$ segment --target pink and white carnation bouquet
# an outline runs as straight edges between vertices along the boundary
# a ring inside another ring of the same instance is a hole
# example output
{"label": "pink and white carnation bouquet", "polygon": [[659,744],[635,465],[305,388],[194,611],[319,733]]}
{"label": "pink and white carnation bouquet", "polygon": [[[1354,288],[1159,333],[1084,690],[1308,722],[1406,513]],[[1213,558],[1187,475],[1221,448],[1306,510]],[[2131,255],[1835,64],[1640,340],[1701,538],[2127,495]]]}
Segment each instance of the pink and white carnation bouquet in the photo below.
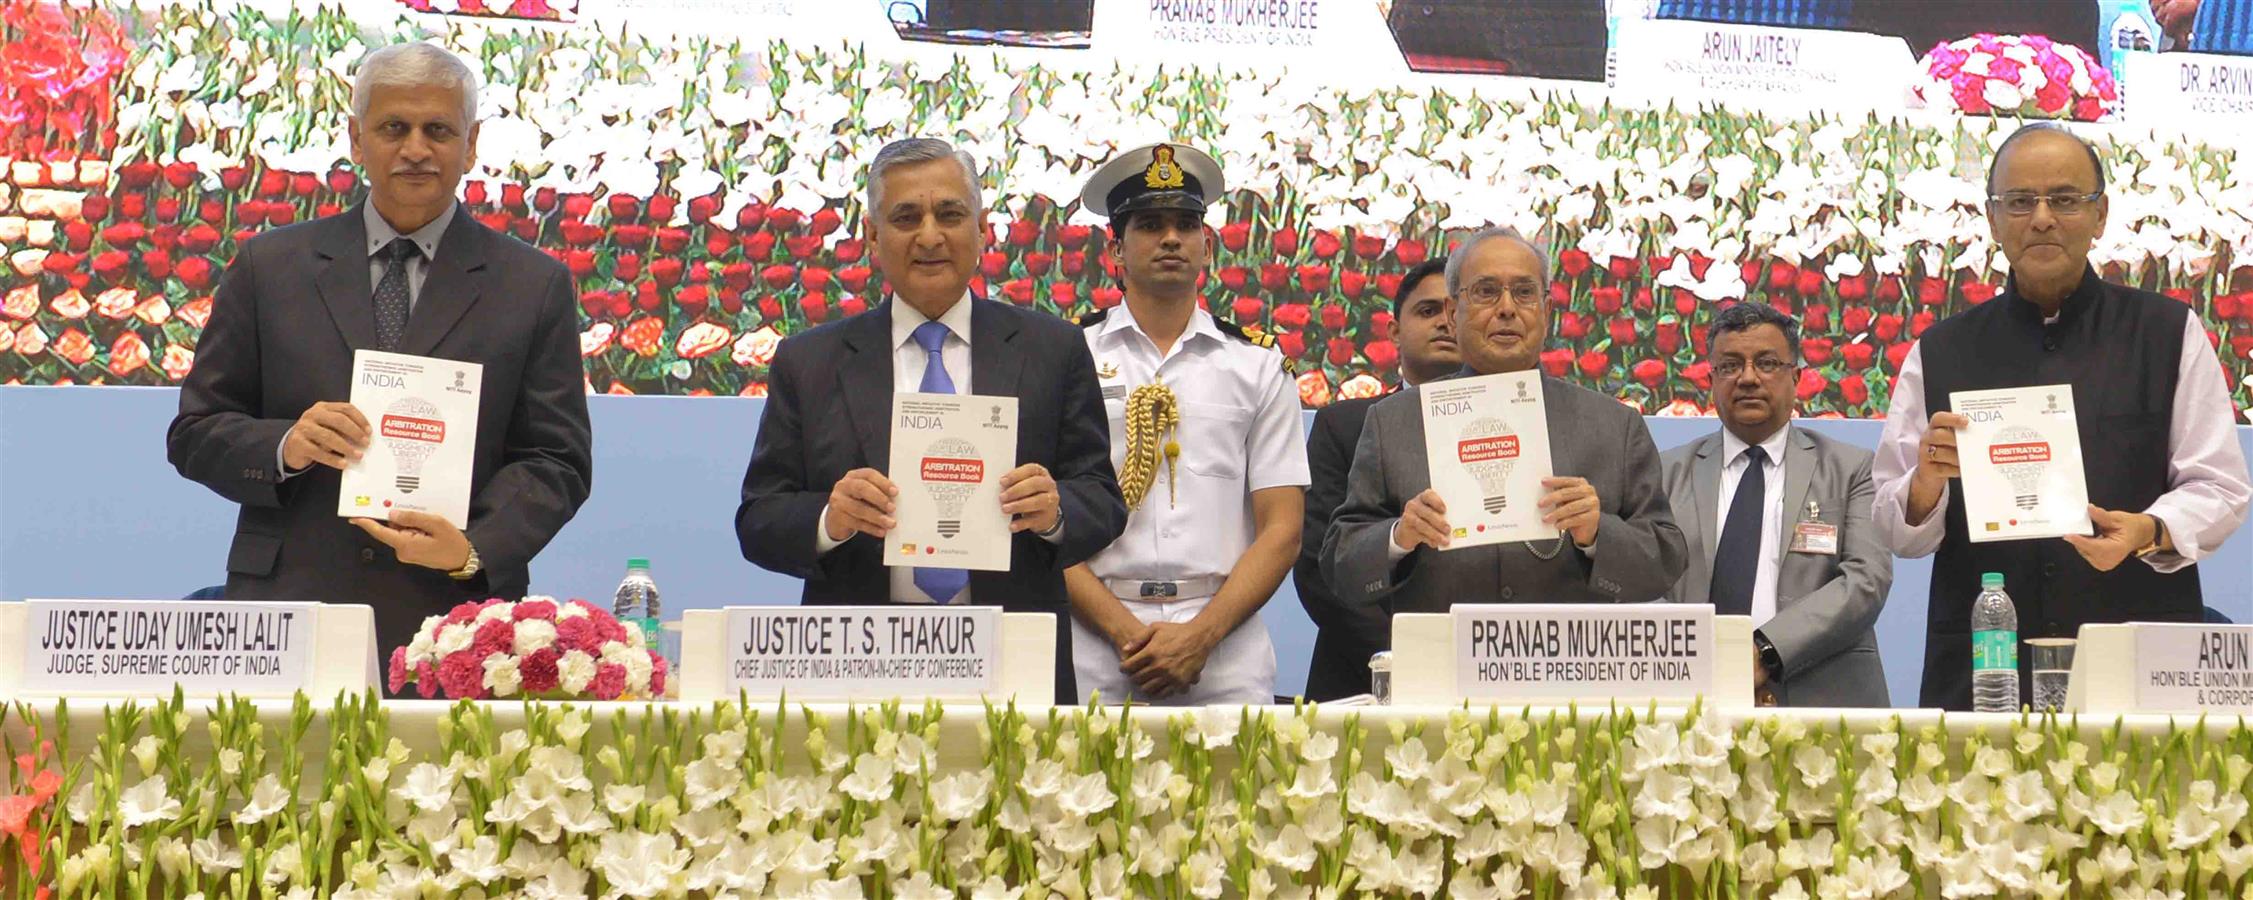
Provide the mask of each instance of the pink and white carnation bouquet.
{"label": "pink and white carnation bouquet", "polygon": [[537,699],[635,700],[661,698],[667,674],[666,659],[650,650],[638,625],[618,621],[612,614],[582,600],[559,601],[534,595],[516,603],[498,599],[458,605],[446,615],[427,617],[412,642],[391,652],[387,682],[391,693],[399,694],[411,683],[423,698],[485,699],[521,696]]}
{"label": "pink and white carnation bouquet", "polygon": [[1981,34],[1936,46],[1921,61],[1926,78],[1915,86],[1916,95],[1928,108],[1957,110],[1969,114],[2096,121],[2119,100],[2118,86],[2112,74],[2080,47],[2039,36]]}

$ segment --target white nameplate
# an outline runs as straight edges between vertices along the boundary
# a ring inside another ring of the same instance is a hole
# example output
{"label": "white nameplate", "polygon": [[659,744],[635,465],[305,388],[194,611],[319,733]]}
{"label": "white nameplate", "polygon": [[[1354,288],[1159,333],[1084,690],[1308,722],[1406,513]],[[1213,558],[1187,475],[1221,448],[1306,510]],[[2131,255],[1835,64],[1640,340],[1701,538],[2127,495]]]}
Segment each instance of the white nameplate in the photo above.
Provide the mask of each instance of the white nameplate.
{"label": "white nameplate", "polygon": [[1713,692],[1714,616],[1711,606],[1679,604],[1628,605],[1509,604],[1453,606],[1457,667],[1455,691],[1462,698],[1535,702],[1577,700],[1688,700]]}
{"label": "white nameplate", "polygon": [[1620,20],[1613,54],[1617,89],[1624,95],[1659,103],[1668,100],[1800,108],[1899,109],[1903,104],[1915,60],[1901,38],[1850,32],[1667,20]]}
{"label": "white nameplate", "polygon": [[2133,123],[2166,129],[2201,133],[2225,131],[2241,134],[2253,127],[2253,58],[2193,53],[2128,53],[2123,88],[2127,93],[2126,117]]}
{"label": "white nameplate", "polygon": [[2141,712],[2217,712],[2253,714],[2253,625],[2143,624],[2136,626],[2135,682],[2138,686],[2136,709]]}
{"label": "white nameplate", "polygon": [[316,604],[160,601],[28,600],[21,691],[36,695],[115,694],[170,695],[176,685],[191,695],[283,696],[311,687],[309,657]]}
{"label": "white nameplate", "polygon": [[898,697],[978,698],[996,690],[1002,614],[997,607],[933,607],[734,607],[727,609],[726,694],[746,692],[753,697],[787,696],[792,699],[886,699]]}

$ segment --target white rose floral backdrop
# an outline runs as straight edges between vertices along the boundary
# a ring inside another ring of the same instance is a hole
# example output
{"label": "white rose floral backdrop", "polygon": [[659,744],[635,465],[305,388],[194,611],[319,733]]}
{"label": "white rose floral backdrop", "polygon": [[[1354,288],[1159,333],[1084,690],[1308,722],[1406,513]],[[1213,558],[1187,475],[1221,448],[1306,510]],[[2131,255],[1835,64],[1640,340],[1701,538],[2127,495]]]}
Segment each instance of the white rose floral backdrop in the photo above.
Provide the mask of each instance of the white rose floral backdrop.
{"label": "white rose floral backdrop", "polygon": [[308,701],[118,704],[71,731],[67,709],[20,703],[1,708],[13,765],[0,783],[0,895],[20,897],[784,896],[789,897],[1426,897],[1473,898],[1840,897],[2253,898],[2253,824],[2247,799],[2253,736],[2243,722],[2128,728],[2045,719],[1851,726],[1782,716],[1729,720],[1709,712],[1370,712],[1370,718],[1303,708],[1152,710],[868,707],[414,704],[412,709],[349,696],[320,709]]}
{"label": "white rose floral backdrop", "polygon": [[[1216,314],[1271,331],[1296,364],[1307,405],[1384,390],[1397,356],[1386,298],[1403,268],[1443,251],[1447,231],[1497,222],[1547,230],[1558,249],[1554,335],[1542,365],[1652,413],[1697,413],[1705,393],[1704,321],[1717,304],[1752,296],[1800,314],[1811,339],[1799,393],[1811,415],[1879,416],[1908,344],[1937,318],[1992,297],[2006,274],[1980,213],[1984,159],[2012,123],[1943,113],[1841,119],[1615,107],[1602,100],[1529,94],[1511,81],[1340,87],[1284,72],[1120,64],[1096,70],[966,49],[943,63],[883,57],[852,41],[731,41],[574,27],[491,26],[488,19],[401,14],[396,6],[219,2],[58,8],[33,0],[0,0],[8,45],[85,64],[0,72],[17,96],[55,96],[78,130],[35,119],[4,134],[9,184],[0,195],[0,380],[24,383],[171,383],[187,373],[218,275],[240,241],[260,230],[337,211],[360,196],[344,137],[350,67],[369,45],[425,36],[455,48],[485,70],[479,163],[463,191],[470,214],[554,253],[580,280],[589,389],[617,393],[758,394],[780,337],[869,307],[883,290],[858,234],[863,166],[878,142],[914,134],[947,135],[982,158],[996,225],[978,286],[996,298],[1069,316],[1118,303],[1099,226],[1072,203],[1084,178],[1114,147],[1172,138],[1216,151],[1236,188],[1216,222],[1223,243],[1205,293]],[[2221,353],[2237,406],[2253,411],[2253,183],[2237,147],[2116,129],[2096,132],[2110,162],[2112,220],[2094,255],[2110,276],[2170,294],[2197,309]]]}

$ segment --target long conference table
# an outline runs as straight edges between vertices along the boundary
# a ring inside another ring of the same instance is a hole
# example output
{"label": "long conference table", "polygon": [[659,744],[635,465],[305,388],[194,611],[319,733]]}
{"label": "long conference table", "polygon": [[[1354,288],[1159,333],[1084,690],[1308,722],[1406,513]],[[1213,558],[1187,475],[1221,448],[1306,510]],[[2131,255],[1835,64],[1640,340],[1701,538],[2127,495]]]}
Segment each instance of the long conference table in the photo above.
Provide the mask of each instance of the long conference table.
{"label": "long conference table", "polygon": [[[12,700],[0,729],[15,760],[0,804],[0,896],[189,896],[223,897],[260,883],[277,896],[402,895],[904,897],[1040,896],[1859,897],[1914,896],[2253,897],[2253,817],[2248,817],[2253,728],[2237,717],[1966,715],[1929,710],[1725,710],[1708,707],[1023,707],[908,701],[879,704],[439,702],[299,699]],[[43,849],[19,856],[26,835]]]}

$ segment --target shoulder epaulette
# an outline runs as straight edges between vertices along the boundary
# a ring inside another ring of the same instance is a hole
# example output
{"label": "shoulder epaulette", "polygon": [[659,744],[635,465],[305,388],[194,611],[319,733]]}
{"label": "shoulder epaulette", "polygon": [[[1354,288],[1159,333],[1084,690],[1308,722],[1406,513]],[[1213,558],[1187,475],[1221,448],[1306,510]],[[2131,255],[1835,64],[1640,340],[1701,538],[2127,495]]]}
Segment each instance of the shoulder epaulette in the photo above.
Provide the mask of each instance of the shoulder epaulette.
{"label": "shoulder epaulette", "polygon": [[1261,348],[1274,348],[1276,344],[1274,337],[1256,326],[1242,326],[1214,316],[1214,324],[1222,333],[1236,338]]}
{"label": "shoulder epaulette", "polygon": [[1099,309],[1076,317],[1071,322],[1083,328],[1089,328],[1101,324],[1109,310]]}

